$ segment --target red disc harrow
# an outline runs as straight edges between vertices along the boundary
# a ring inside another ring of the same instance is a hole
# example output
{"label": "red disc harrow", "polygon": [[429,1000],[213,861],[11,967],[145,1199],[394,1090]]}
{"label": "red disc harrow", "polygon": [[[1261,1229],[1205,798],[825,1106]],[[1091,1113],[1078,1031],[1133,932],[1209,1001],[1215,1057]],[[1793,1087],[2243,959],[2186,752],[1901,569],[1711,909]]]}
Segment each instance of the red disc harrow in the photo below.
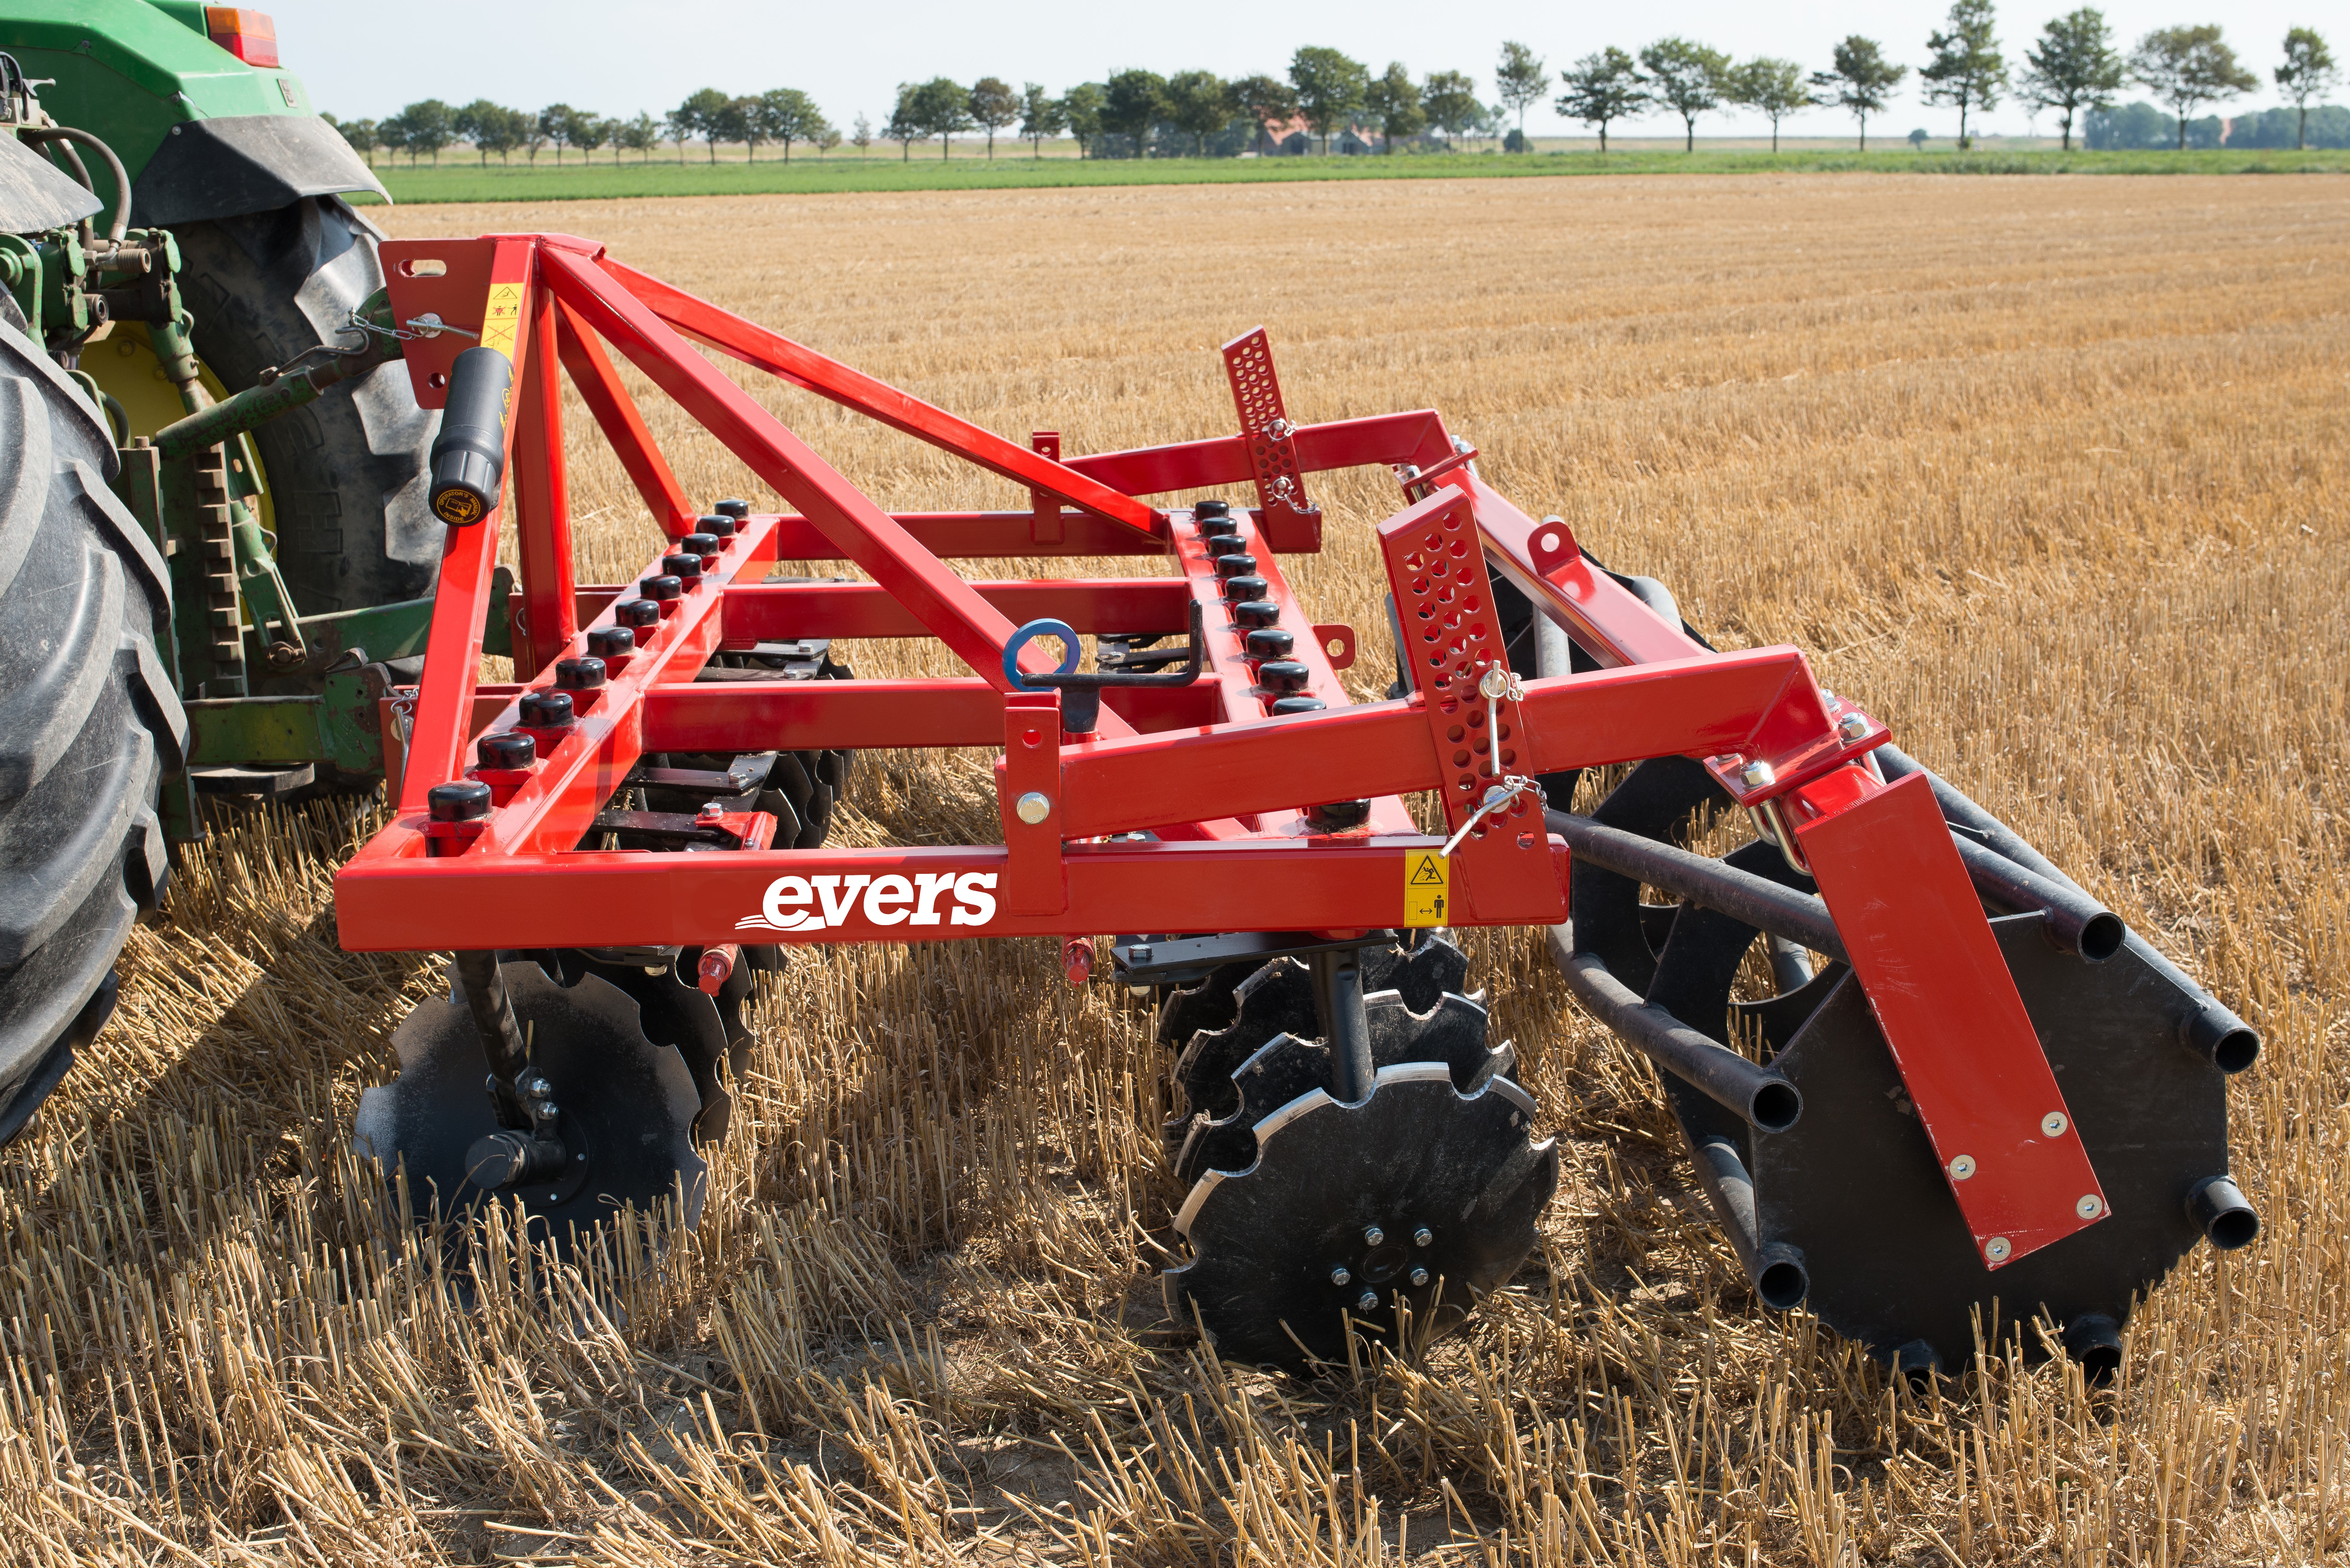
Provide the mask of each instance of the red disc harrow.
{"label": "red disc harrow", "polygon": [[[2109,1367],[2130,1302],[2199,1238],[2238,1246],[2257,1226],[2228,1175],[2222,1074],[2251,1064],[2252,1032],[1982,810],[1890,746],[1882,722],[1820,689],[1794,648],[1712,650],[1652,582],[1606,571],[1555,518],[1536,520],[1488,485],[1435,411],[1293,424],[1261,330],[1224,348],[1240,429],[1230,437],[1076,457],[1050,431],[1014,443],[557,234],[387,243],[382,252],[419,401],[450,409],[435,465],[435,511],[452,520],[421,687],[386,704],[397,777],[395,816],[338,877],[338,929],[351,949],[455,950],[452,996],[402,1026],[400,1080],[369,1093],[361,1139],[406,1165],[420,1208],[511,1196],[562,1234],[610,1197],[700,1196],[699,1144],[722,1133],[750,973],[797,944],[1059,938],[1073,982],[1107,931],[1120,978],[1159,987],[1188,1112],[1168,1129],[1191,1261],[1169,1273],[1170,1307],[1246,1359],[1344,1360],[1345,1335],[1448,1326],[1523,1263],[1557,1172],[1507,1045],[1492,1046],[1447,928],[1539,926],[1584,1005],[1658,1064],[1698,1175],[1764,1303],[1798,1305],[1912,1368],[1966,1355],[1978,1310],[2044,1320],[2074,1353]],[[885,513],[696,350],[699,342],[1027,487],[1024,511]],[[1399,650],[1392,699],[1354,705],[1339,683],[1357,640],[1297,602],[1279,558],[1321,546],[1312,475],[1371,464],[1399,476],[1399,509],[1378,529]],[[826,848],[823,820],[855,749],[996,746],[1001,843]],[[632,586],[575,582],[559,390],[569,378],[667,540]],[[615,370],[616,352],[728,447],[791,511],[690,503]],[[951,680],[842,680],[829,640],[934,638],[969,669]],[[954,558],[1124,556],[1173,562],[1172,576],[967,581]],[[483,626],[511,614],[517,683],[479,680]],[[1685,846],[1724,812],[1752,820],[1754,840],[1721,858]],[[1640,763],[1589,815],[1568,809],[1583,770]],[[768,580],[778,561],[847,561],[866,580]],[[499,535],[513,528],[520,567],[513,604],[490,600]],[[1445,831],[1421,833],[1401,796],[1439,800]],[[1255,505],[1165,497],[1246,489]]]}

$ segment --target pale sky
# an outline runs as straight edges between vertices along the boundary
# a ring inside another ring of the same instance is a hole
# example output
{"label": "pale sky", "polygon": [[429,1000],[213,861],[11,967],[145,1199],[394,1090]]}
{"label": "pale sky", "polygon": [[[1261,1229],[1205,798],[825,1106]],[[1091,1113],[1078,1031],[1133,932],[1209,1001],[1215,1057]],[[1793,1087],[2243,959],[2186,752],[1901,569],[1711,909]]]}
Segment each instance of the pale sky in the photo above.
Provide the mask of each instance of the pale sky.
{"label": "pale sky", "polygon": [[[1914,73],[1945,5],[1829,0],[1783,11],[1743,0],[1687,0],[1617,19],[1490,5],[1474,15],[1409,0],[1357,0],[1337,6],[1285,6],[1253,0],[1040,0],[1007,9],[918,0],[873,6],[712,0],[652,5],[632,0],[401,0],[389,6],[342,0],[262,0],[276,17],[285,67],[303,77],[318,106],[345,118],[380,117],[414,99],[435,96],[456,105],[482,96],[528,109],[559,100],[608,115],[660,114],[705,85],[736,95],[790,86],[809,92],[844,133],[860,111],[879,127],[901,82],[998,75],[1014,86],[1035,79],[1054,91],[1127,67],[1280,75],[1300,45],[1333,46],[1378,69],[1398,58],[1418,78],[1439,68],[1469,71],[1485,102],[1494,101],[1492,68],[1503,38],[1523,40],[1555,71],[1577,57],[1610,44],[1630,50],[1676,31],[1742,58],[1765,53],[1824,69],[1835,42],[1853,32],[1873,37],[1913,73],[1870,132],[1893,138],[1920,126],[1938,137],[1956,133],[1957,111],[1921,104]],[[2125,0],[2104,7],[2124,47],[2152,27],[2220,19],[2238,55],[2267,85],[2288,26],[2318,26],[2344,53],[2350,33],[2330,4],[2241,0],[2224,7]],[[1998,36],[2013,71],[2047,19],[2071,5],[2002,5]],[[1838,110],[1815,110],[1784,122],[1789,134],[1843,135],[1853,122]],[[1767,133],[1767,122],[1752,113],[1702,117],[1699,134]],[[2010,99],[1975,123],[1983,132],[2025,132],[2026,110]],[[1585,134],[1584,127],[1559,120],[1545,105],[1529,112],[1529,132]],[[1617,125],[1617,133],[1679,133],[1678,116]],[[2282,100],[2267,87],[2226,109],[2268,107]]]}

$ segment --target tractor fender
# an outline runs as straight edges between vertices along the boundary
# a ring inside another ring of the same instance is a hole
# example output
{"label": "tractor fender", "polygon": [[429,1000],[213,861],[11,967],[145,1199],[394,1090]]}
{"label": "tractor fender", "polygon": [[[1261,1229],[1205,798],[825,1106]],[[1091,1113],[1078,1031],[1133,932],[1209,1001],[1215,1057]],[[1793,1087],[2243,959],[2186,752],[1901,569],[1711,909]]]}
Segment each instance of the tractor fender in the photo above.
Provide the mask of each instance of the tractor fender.
{"label": "tractor fender", "polygon": [[132,223],[141,226],[166,226],[280,209],[304,198],[369,191],[390,202],[389,194],[337,130],[317,117],[262,114],[192,119],[174,124],[133,182]]}
{"label": "tractor fender", "polygon": [[0,135],[0,233],[32,234],[72,224],[99,210],[100,199],[57,168],[39,153],[8,135]]}

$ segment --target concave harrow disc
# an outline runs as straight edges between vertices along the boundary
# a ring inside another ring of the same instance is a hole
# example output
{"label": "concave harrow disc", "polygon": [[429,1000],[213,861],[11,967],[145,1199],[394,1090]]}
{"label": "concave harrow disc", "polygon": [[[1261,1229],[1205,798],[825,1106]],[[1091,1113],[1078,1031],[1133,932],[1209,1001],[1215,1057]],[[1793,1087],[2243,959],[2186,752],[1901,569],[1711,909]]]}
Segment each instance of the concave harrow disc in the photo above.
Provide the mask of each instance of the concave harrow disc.
{"label": "concave harrow disc", "polygon": [[[1634,880],[1579,859],[1573,872],[1571,949],[1599,955],[1620,981],[1689,1025],[1727,1045],[1741,1038],[1802,1093],[1802,1116],[1786,1131],[1762,1133],[1667,1073],[1667,1093],[1700,1177],[1770,1304],[1806,1306],[1831,1328],[1903,1366],[1956,1369],[1972,1359],[1978,1318],[1986,1341],[2031,1318],[2043,1317],[2097,1372],[2119,1358],[2118,1330],[2133,1305],[2205,1232],[2188,1202],[2203,1182],[2228,1171],[2224,1075],[2182,1042],[2182,1023],[2205,1003],[2129,946],[2101,964],[2056,950],[2036,913],[1996,918],[1991,924],[2111,1207],[2107,1218],[1993,1272],[1982,1262],[1859,983],[1841,963],[1829,962],[1807,979],[1783,942],[1771,957],[1783,991],[1774,998],[1732,1001],[1738,972],[1762,933],[1726,914],[1694,905],[1643,906]],[[1677,841],[1702,808],[1727,801],[1697,764],[1676,757],[1642,763],[1600,805],[1593,820],[1651,838]],[[1737,868],[1811,892],[1772,846],[1756,841],[1724,857]],[[2040,1335],[2025,1334],[2026,1355],[2043,1354]]]}
{"label": "concave harrow disc", "polygon": [[[707,1168],[690,1137],[700,1107],[692,1074],[678,1051],[648,1039],[640,1006],[625,992],[594,972],[562,985],[535,961],[503,961],[499,968],[529,1044],[532,1067],[552,1082],[564,1144],[575,1155],[573,1172],[495,1194],[525,1209],[533,1236],[568,1251],[576,1232],[593,1229],[623,1202],[646,1208],[672,1196],[682,1198],[682,1222],[692,1224],[702,1204]],[[420,1220],[453,1217],[491,1196],[467,1178],[467,1152],[476,1139],[499,1130],[485,1084],[485,1060],[471,1012],[453,977],[451,999],[421,1002],[394,1033],[402,1070],[396,1082],[365,1090],[355,1126],[355,1149],[381,1162],[388,1175],[403,1165],[414,1212]]]}
{"label": "concave harrow disc", "polygon": [[[1194,1255],[1164,1276],[1169,1312],[1180,1322],[1199,1322],[1226,1359],[1295,1369],[1346,1361],[1347,1327],[1398,1348],[1403,1307],[1416,1340],[1456,1328],[1479,1299],[1509,1280],[1536,1242],[1535,1223],[1557,1185],[1555,1144],[1533,1140],[1534,1101],[1504,1075],[1515,1063],[1509,1044],[1487,1048],[1484,1007],[1454,991],[1467,966],[1457,948],[1437,937],[1410,950],[1369,950],[1361,954],[1364,985],[1388,984],[1362,999],[1376,1078],[1370,1095],[1350,1106],[1329,1093],[1330,1054],[1314,1037],[1315,1004],[1308,971],[1293,960],[1276,959],[1223,993],[1231,999],[1230,1023],[1194,1035],[1177,1069],[1197,1114],[1168,1124],[1176,1173],[1194,1184],[1175,1224]],[[1203,1004],[1182,992],[1170,1005],[1199,1017]],[[1214,975],[1193,992],[1220,990]]]}

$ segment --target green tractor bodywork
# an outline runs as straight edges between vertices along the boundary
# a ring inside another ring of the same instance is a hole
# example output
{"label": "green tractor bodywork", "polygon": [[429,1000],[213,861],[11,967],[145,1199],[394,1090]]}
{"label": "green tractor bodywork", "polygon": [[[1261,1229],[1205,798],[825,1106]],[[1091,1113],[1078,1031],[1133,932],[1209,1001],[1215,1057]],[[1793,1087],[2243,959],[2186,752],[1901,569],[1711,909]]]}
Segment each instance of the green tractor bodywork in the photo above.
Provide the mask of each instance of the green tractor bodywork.
{"label": "green tractor bodywork", "polygon": [[[187,772],[166,782],[159,813],[174,839],[197,833],[196,792],[274,799],[317,784],[357,784],[385,772],[380,707],[422,654],[432,601],[425,598],[304,617],[274,559],[266,484],[249,432],[400,357],[400,329],[380,290],[356,311],[339,343],[265,374],[262,382],[231,397],[196,359],[172,225],[380,187],[287,71],[247,64],[207,36],[206,5],[182,0],[0,0],[0,310],[60,360],[113,431],[123,461],[114,488],[156,542],[172,577],[172,624],[157,640],[188,712]],[[135,343],[130,375],[95,348]],[[120,161],[131,198],[124,210],[106,150]],[[508,652],[507,627],[486,628],[486,651]],[[123,397],[78,365],[86,351]],[[60,135],[58,126],[88,133],[106,148]]]}
{"label": "green tractor bodywork", "polygon": [[[363,162],[316,112],[299,78],[285,69],[251,66],[213,41],[207,31],[207,6],[193,0],[0,0],[0,49],[16,57],[27,78],[54,82],[41,90],[42,104],[61,122],[99,136],[121,161],[132,183],[132,223],[162,225],[275,208],[303,196],[383,191]],[[111,172],[95,164],[88,170],[104,212],[111,213],[116,197]]]}

